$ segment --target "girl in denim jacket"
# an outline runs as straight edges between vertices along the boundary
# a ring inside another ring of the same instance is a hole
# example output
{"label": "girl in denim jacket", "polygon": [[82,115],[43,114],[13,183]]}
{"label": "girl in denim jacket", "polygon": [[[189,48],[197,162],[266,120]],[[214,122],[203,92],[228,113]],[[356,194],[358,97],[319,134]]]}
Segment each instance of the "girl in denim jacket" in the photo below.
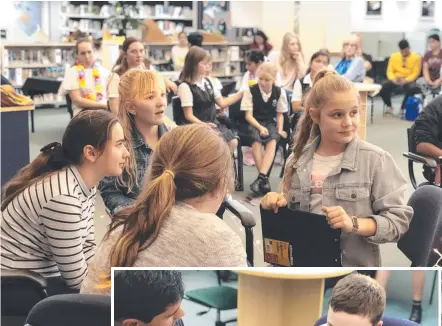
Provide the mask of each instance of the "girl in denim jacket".
{"label": "girl in denim jacket", "polygon": [[282,194],[270,193],[263,198],[262,203],[263,208],[276,210],[289,204],[296,209],[324,215],[331,227],[342,230],[341,240],[342,266],[369,267],[381,266],[379,244],[389,242],[397,242],[408,229],[413,212],[412,208],[406,205],[405,198],[407,183],[390,154],[382,149],[359,139],[357,133],[359,122],[359,96],[353,84],[333,71],[323,70],[316,75],[312,89],[308,94],[305,102],[306,112],[301,118],[292,153],[287,162],[282,187]]}

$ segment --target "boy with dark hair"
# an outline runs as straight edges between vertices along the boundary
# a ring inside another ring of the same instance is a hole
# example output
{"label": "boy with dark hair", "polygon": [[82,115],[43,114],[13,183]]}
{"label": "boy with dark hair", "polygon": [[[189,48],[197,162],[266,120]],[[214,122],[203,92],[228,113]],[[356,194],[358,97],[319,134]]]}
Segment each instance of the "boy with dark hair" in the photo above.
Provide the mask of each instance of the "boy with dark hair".
{"label": "boy with dark hair", "polygon": [[184,287],[181,272],[168,270],[125,270],[123,271],[115,271],[113,283],[114,289],[114,318],[116,326],[182,326],[183,324],[180,318],[185,314],[180,305],[184,295]]}
{"label": "boy with dark hair", "polygon": [[331,298],[329,300],[329,308],[327,318],[327,323],[321,326],[382,326],[381,318],[384,312],[386,304],[386,297],[385,290],[373,279],[367,276],[359,274],[351,274],[338,282],[333,289]]}

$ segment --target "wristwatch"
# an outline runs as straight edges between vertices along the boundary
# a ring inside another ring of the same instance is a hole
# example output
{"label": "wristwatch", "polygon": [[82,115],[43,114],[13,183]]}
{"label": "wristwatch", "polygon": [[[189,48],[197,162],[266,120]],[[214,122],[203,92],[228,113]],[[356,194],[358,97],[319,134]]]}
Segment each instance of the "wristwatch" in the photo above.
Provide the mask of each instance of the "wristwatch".
{"label": "wristwatch", "polygon": [[357,233],[359,229],[358,218],[355,216],[350,217],[352,218],[353,226],[352,233]]}

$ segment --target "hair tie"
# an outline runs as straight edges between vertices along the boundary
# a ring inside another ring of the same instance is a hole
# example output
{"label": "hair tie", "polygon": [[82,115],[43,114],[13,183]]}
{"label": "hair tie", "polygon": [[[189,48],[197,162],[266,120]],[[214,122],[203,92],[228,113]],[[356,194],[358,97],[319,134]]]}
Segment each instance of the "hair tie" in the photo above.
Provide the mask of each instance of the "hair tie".
{"label": "hair tie", "polygon": [[55,150],[61,147],[62,147],[61,143],[57,142],[53,142],[51,143],[46,145],[40,149],[40,152],[50,152]]}
{"label": "hair tie", "polygon": [[173,172],[170,170],[167,169],[162,173],[166,174],[170,174],[174,180],[175,176],[174,172]]}

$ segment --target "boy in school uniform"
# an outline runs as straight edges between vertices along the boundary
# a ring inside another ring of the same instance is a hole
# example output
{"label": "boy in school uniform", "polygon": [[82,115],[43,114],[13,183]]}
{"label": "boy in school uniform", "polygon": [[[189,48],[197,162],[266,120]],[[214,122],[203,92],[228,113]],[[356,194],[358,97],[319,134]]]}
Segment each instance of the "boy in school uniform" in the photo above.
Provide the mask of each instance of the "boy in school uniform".
{"label": "boy in school uniform", "polygon": [[[283,129],[284,115],[288,110],[287,97],[285,92],[282,88],[275,85],[277,74],[277,67],[270,63],[262,63],[258,69],[257,73],[258,79],[258,83],[245,90],[241,105],[241,110],[245,112],[245,118],[249,124],[249,134],[253,141],[252,148],[252,154],[259,174],[256,180],[251,184],[250,189],[257,194],[265,194],[271,191],[268,174],[276,153],[277,144],[281,137],[286,138],[287,134]],[[264,153],[262,153],[262,148],[263,144],[265,148]]]}

